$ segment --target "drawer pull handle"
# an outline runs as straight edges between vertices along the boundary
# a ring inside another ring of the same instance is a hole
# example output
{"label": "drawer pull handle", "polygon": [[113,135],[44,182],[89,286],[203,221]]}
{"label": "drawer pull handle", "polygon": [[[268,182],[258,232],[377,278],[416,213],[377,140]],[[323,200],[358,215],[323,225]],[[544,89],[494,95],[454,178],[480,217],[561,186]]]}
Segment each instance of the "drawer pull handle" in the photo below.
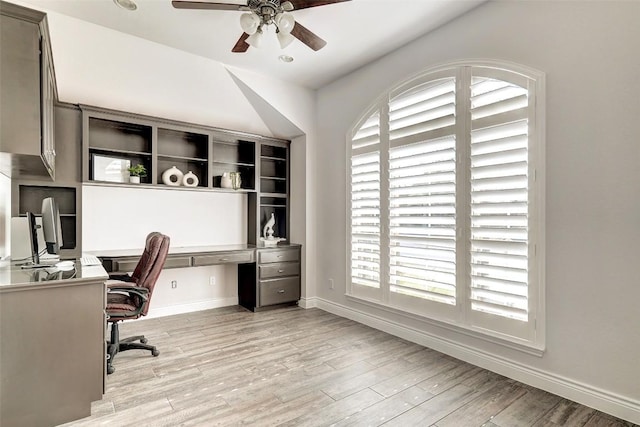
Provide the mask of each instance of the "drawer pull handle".
{"label": "drawer pull handle", "polygon": [[281,294],[285,293],[285,290],[283,289],[279,289],[281,290],[276,291]]}
{"label": "drawer pull handle", "polygon": [[280,270],[279,268],[278,273],[282,273],[286,270],[281,269]]}
{"label": "drawer pull handle", "polygon": [[221,262],[222,260],[223,262],[228,260],[228,258],[221,258]]}

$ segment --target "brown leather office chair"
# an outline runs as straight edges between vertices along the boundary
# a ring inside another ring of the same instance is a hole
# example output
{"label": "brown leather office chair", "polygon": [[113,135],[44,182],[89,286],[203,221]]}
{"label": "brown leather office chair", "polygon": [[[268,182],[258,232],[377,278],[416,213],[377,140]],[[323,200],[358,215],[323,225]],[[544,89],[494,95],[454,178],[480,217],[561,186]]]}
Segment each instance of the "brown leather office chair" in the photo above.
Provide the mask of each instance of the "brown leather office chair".
{"label": "brown leather office chair", "polygon": [[156,347],[147,344],[147,340],[143,335],[120,339],[119,336],[118,323],[123,320],[136,319],[147,314],[154,287],[166,260],[169,248],[170,238],[158,232],[152,232],[147,237],[144,251],[132,275],[112,275],[107,283],[108,290],[106,312],[108,316],[108,320],[111,324],[111,338],[108,344],[107,374],[114,373],[113,360],[117,352],[133,349],[150,350],[153,356],[158,356],[159,352]]}

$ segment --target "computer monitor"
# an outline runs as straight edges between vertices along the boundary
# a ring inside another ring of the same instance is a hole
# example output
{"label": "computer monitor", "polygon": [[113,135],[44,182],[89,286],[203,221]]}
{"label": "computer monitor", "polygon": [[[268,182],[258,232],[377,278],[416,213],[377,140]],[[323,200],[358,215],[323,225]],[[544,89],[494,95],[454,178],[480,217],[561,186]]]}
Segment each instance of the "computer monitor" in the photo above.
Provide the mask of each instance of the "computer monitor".
{"label": "computer monitor", "polygon": [[44,240],[46,244],[46,249],[49,254],[59,254],[63,244],[62,231],[59,210],[54,198],[50,197],[42,200],[42,223]]}
{"label": "computer monitor", "polygon": [[28,236],[30,241],[30,245],[32,261],[33,265],[37,265],[40,263],[39,254],[40,256],[39,249],[37,231],[39,227],[36,223],[35,216],[32,212],[26,212],[27,221],[28,229]]}

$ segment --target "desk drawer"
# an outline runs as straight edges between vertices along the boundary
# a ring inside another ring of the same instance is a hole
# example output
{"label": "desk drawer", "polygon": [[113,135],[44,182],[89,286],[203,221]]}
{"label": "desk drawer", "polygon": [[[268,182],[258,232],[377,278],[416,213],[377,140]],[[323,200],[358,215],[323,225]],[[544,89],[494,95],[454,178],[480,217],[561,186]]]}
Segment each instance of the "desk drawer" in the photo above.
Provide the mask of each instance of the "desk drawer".
{"label": "desk drawer", "polygon": [[139,261],[139,257],[134,258],[124,259],[113,260],[112,268],[109,272],[116,272],[125,273],[134,271]]}
{"label": "desk drawer", "polygon": [[294,261],[299,261],[299,252],[297,248],[292,249],[263,250],[258,250],[258,261],[260,264],[267,263],[279,262]]}
{"label": "desk drawer", "polygon": [[202,266],[219,264],[232,263],[248,263],[253,262],[253,251],[244,251],[240,252],[234,252],[222,253],[211,255],[193,256],[193,266]]}
{"label": "desk drawer", "polygon": [[297,262],[286,262],[284,263],[274,263],[262,265],[259,266],[259,278],[264,279],[287,276],[298,275],[300,274],[300,264]]}
{"label": "desk drawer", "polygon": [[300,279],[298,276],[292,277],[266,281],[261,281],[259,290],[260,300],[260,306],[264,306],[289,302],[296,301],[300,299]]}
{"label": "desk drawer", "polygon": [[172,268],[177,268],[190,267],[191,265],[191,257],[171,257],[171,256],[166,259],[163,269]]}
{"label": "desk drawer", "polygon": [[[111,268],[109,271],[109,262],[104,267],[110,272],[117,272],[122,273],[134,271],[139,261],[140,257],[130,257],[132,258],[114,259],[111,263]],[[162,269],[190,267],[191,265],[191,257],[187,256],[173,256],[169,255],[166,260]]]}

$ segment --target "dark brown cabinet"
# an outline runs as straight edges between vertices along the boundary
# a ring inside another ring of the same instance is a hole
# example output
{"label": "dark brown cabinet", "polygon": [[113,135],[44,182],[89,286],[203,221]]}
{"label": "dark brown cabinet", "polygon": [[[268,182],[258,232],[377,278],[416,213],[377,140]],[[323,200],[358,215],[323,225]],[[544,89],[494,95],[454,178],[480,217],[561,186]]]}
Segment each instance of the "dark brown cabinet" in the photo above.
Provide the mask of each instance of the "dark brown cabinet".
{"label": "dark brown cabinet", "polygon": [[44,13],[4,2],[0,2],[0,112],[0,172],[13,177],[34,176],[55,178],[55,150],[54,103],[57,97],[54,72],[46,17]]}
{"label": "dark brown cabinet", "polygon": [[[82,132],[84,165],[83,182],[129,185],[127,167],[139,164],[144,165],[148,175],[142,178],[141,183],[169,187],[173,189],[207,189],[225,191],[255,192],[256,147],[261,137],[186,123],[81,105],[83,116],[83,128]],[[184,174],[191,172],[196,176],[197,185],[186,187],[176,180],[170,185],[164,183],[163,174],[174,167]],[[241,184],[239,188],[230,188],[222,186],[222,175],[239,172]]]}
{"label": "dark brown cabinet", "polygon": [[272,248],[260,248],[256,250],[257,260],[255,264],[238,265],[238,282],[239,304],[250,310],[255,311],[285,304],[294,304],[300,299],[301,291],[300,273],[301,259],[301,245],[286,244]]}

